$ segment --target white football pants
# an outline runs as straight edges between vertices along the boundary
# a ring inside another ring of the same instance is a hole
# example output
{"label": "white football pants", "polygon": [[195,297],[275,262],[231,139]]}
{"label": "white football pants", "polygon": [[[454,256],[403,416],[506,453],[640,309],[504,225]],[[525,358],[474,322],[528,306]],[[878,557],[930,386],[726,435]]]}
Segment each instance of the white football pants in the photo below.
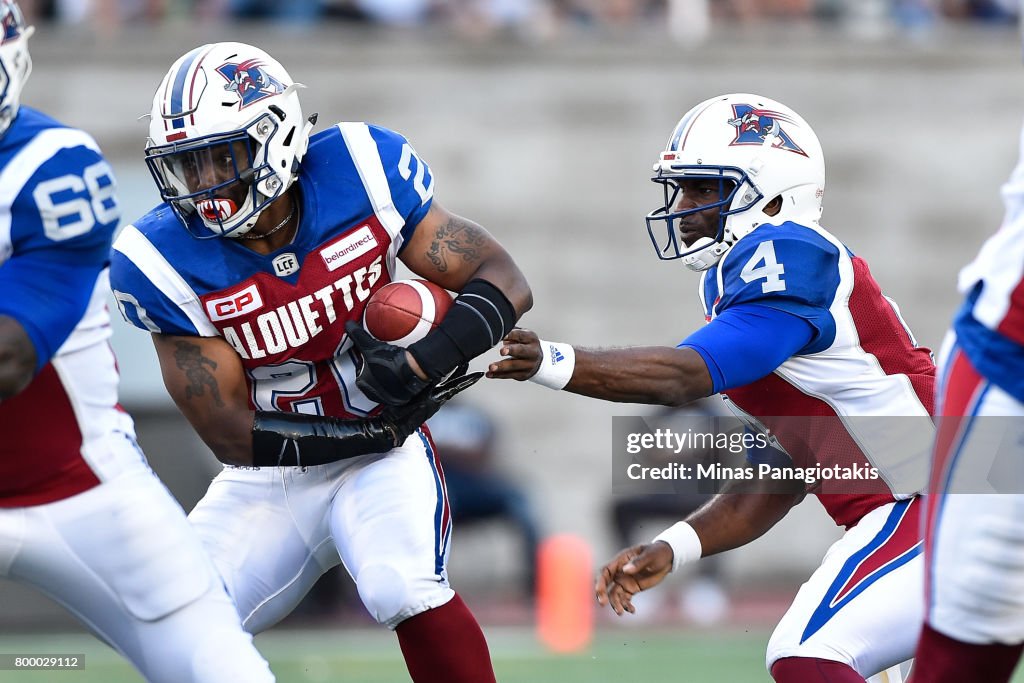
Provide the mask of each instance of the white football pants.
{"label": "white football pants", "polygon": [[442,472],[433,446],[422,432],[415,433],[400,447],[385,454],[369,455],[320,466],[276,468],[225,468],[214,481],[189,518],[221,574],[248,632],[262,632],[290,613],[323,573],[341,561],[354,580],[363,603],[376,620],[392,629],[405,619],[448,602],[455,595],[448,583],[446,568],[451,527],[451,517]]}
{"label": "white football pants", "polygon": [[809,657],[844,662],[864,677],[872,676],[913,657],[923,615],[923,544],[920,539],[919,522],[920,499],[914,498],[881,506],[866,515],[828,550],[820,566],[802,586],[790,608],[777,626],[768,644],[766,662],[769,671],[776,660],[788,657]]}
{"label": "white football pants", "polygon": [[[25,508],[0,508],[0,576],[32,585],[68,609],[101,638],[129,660],[150,683],[271,683],[275,680],[267,664],[254,647],[251,636],[242,629],[236,611],[179,504],[136,454],[139,465],[85,492],[57,502]],[[132,440],[111,439],[111,448],[136,448]]]}

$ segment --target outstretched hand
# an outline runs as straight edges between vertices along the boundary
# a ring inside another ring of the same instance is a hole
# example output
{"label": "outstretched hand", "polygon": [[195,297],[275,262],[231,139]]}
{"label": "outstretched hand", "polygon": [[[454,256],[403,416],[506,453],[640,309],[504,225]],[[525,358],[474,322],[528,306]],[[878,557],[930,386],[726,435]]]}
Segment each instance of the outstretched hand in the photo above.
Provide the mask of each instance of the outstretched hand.
{"label": "outstretched hand", "polygon": [[344,328],[362,357],[363,361],[356,378],[357,387],[371,400],[389,406],[399,406],[408,403],[428,386],[428,382],[417,375],[410,364],[407,349],[377,340],[354,321],[349,321]]}
{"label": "outstretched hand", "polygon": [[636,613],[631,599],[635,594],[659,584],[672,569],[673,559],[673,551],[667,543],[659,541],[654,543],[635,545],[620,552],[602,568],[596,579],[595,588],[598,603],[603,606],[608,605],[620,616],[625,612]]}
{"label": "outstretched hand", "polygon": [[477,372],[450,378],[426,389],[406,404],[396,407],[388,406],[380,415],[386,427],[394,434],[396,447],[400,445],[447,402],[456,395],[469,388],[483,377],[483,373]]}
{"label": "outstretched hand", "polygon": [[513,379],[520,381],[526,380],[535,375],[539,369],[543,358],[543,353],[539,338],[536,333],[531,330],[520,328],[513,328],[504,338],[499,352],[503,359],[489,365],[486,375],[488,378]]}

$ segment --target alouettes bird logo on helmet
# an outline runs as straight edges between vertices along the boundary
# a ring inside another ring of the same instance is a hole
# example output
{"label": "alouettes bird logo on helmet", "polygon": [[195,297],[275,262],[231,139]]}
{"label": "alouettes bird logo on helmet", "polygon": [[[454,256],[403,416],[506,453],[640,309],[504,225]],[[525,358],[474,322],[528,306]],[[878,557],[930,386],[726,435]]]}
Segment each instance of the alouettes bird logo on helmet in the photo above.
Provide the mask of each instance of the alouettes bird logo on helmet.
{"label": "alouettes bird logo on helmet", "polygon": [[736,128],[736,137],[729,146],[742,145],[762,145],[768,136],[774,137],[773,147],[807,156],[803,149],[795,143],[788,133],[781,127],[784,122],[799,125],[785,114],[744,104],[733,105],[734,118],[728,120],[728,124]]}
{"label": "alouettes bird logo on helmet", "polygon": [[224,86],[225,90],[235,92],[239,97],[239,110],[263,99],[284,92],[285,86],[267,72],[258,60],[250,59],[238,64],[228,62],[215,69],[229,82]]}

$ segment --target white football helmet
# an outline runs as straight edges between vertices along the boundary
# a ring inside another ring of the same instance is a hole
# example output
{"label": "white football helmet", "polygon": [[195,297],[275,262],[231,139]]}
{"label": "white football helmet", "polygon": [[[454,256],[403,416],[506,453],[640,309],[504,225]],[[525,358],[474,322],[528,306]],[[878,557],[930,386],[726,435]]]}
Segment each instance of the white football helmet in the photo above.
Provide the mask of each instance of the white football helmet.
{"label": "white football helmet", "polygon": [[[825,180],[823,152],[815,132],[796,112],[779,102],[754,94],[728,94],[709,99],[692,108],[678,123],[654,168],[652,180],[664,186],[665,204],[646,216],[648,231],[661,259],[681,259],[691,270],[702,271],[712,267],[733,244],[763,223],[780,224],[787,221],[813,225],[820,219]],[[721,178],[721,196],[719,202],[676,212],[677,179]],[[680,217],[721,206],[718,232],[716,238],[702,237],[689,246],[682,243],[678,227]],[[771,217],[762,210],[777,197],[783,198],[780,211]]]}
{"label": "white football helmet", "polygon": [[294,82],[280,63],[258,48],[241,43],[225,42],[197,47],[178,59],[166,74],[154,96],[145,158],[164,201],[168,202],[187,229],[197,238],[241,236],[253,227],[263,210],[284,193],[297,176],[300,160],[306,151],[315,116],[304,119],[297,91],[302,85]]}
{"label": "white football helmet", "polygon": [[20,104],[20,95],[31,72],[32,65],[27,44],[28,38],[34,33],[34,27],[27,26],[17,3],[12,0],[0,0],[0,77],[0,136],[7,131],[17,114]]}

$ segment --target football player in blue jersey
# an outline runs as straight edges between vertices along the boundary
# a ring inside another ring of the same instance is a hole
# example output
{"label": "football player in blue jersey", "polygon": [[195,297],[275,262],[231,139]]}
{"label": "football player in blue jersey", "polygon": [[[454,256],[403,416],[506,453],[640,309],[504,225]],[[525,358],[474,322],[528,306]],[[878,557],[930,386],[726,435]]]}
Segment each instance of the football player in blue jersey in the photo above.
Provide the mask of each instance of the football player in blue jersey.
{"label": "football player in blue jersey", "polygon": [[[711,98],[685,113],[656,162],[653,180],[664,187],[664,204],[646,218],[659,258],[676,259],[701,274],[699,293],[708,324],[673,347],[590,349],[543,341],[530,331],[518,329],[507,335],[500,352],[507,357],[489,367],[488,376],[534,380],[546,386],[611,401],[679,405],[722,391],[749,427],[771,435],[779,447],[747,451],[756,472],[776,473],[779,468],[877,473],[871,483],[766,476],[731,482],[726,492],[651,541],[622,551],[603,568],[596,585],[598,599],[619,614],[633,610],[632,595],[656,585],[682,564],[749,543],[772,527],[810,491],[845,532],[801,590],[769,641],[766,665],[780,683],[859,682],[888,669],[886,681],[901,680],[898,665],[912,656],[922,605],[922,566],[917,493],[924,487],[932,429],[930,417],[934,368],[929,350],[918,347],[893,303],[883,295],[864,261],[819,225],[825,178],[823,151],[811,127],[790,107],[756,94],[733,94]],[[883,415],[914,416],[884,430],[850,417]]]}
{"label": "football player in blue jersey", "polygon": [[0,292],[0,509],[0,576],[35,587],[68,609],[92,631],[129,660],[148,681],[164,683],[271,683],[275,678],[253,644],[181,507],[149,468],[135,441],[132,419],[117,405],[117,368],[109,345],[110,325],[106,307],[110,246],[121,214],[113,174],[92,137],[18,103],[31,67],[27,41],[31,33],[14,1],[0,0]]}
{"label": "football player in blue jersey", "polygon": [[[486,643],[472,614],[448,584],[446,567],[451,527],[443,471],[423,423],[446,399],[479,378],[479,374],[440,381],[500,341],[532,302],[528,285],[507,251],[481,226],[451,213],[433,199],[434,174],[408,141],[393,130],[358,122],[338,123],[310,137],[316,116],[304,117],[296,83],[276,60],[258,48],[238,43],[216,43],[192,49],[173,64],[154,95],[146,160],[165,203],[125,228],[113,247],[111,284],[126,320],[152,334],[168,391],[198,433],[226,466],[189,517],[219,569],[248,631],[261,632],[287,615],[324,571],[341,562],[353,578],[363,603],[378,622],[396,631],[411,676],[415,682],[484,683],[495,680]],[[459,293],[451,310],[436,329],[406,349],[377,342],[358,325],[368,298],[394,278],[398,259],[417,275]]]}

